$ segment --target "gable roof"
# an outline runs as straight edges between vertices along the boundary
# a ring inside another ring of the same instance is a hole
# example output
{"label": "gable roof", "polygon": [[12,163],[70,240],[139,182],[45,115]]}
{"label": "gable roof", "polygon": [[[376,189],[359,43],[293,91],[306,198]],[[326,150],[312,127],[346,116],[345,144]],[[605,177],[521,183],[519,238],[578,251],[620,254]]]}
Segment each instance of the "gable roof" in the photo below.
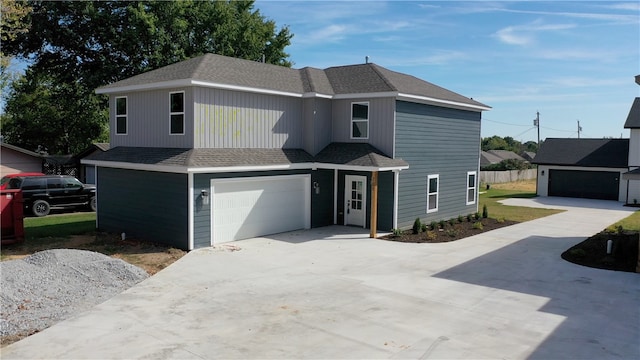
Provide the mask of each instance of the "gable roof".
{"label": "gable roof", "polygon": [[523,157],[519,155],[512,151],[504,150],[488,150],[488,154],[489,153],[498,157],[502,160],[506,160],[511,159],[526,161]]}
{"label": "gable roof", "polygon": [[42,157],[42,155],[32,151],[25,149],[9,144],[2,142],[1,144],[0,142],[0,147],[6,148],[29,156],[40,158]]}
{"label": "gable roof", "polygon": [[547,138],[542,145],[532,163],[546,165],[555,165],[616,168],[626,168],[628,164],[629,139],[573,139]]}
{"label": "gable roof", "polygon": [[632,105],[625,123],[624,128],[640,128],[640,97],[636,97]]}
{"label": "gable roof", "polygon": [[488,152],[486,151],[481,151],[480,160],[480,165],[483,166],[500,163],[503,159],[496,155]]}
{"label": "gable roof", "polygon": [[84,164],[96,164],[100,166],[107,166],[112,165],[123,168],[140,169],[175,172],[219,172],[248,171],[266,169],[305,169],[318,167],[372,170],[377,170],[381,171],[408,168],[408,164],[403,160],[390,158],[374,147],[365,143],[352,144],[342,143],[333,143],[328,146],[315,157],[300,149],[286,149],[276,148],[270,149],[248,148],[158,148],[136,147],[116,147],[104,152],[95,152],[81,161]]}
{"label": "gable roof", "polygon": [[198,86],[299,97],[309,97],[316,96],[332,98],[345,98],[364,95],[375,96],[396,96],[413,101],[417,100],[436,103],[445,106],[468,108],[475,111],[490,110],[488,106],[474,100],[412,76],[392,71],[372,63],[334,67],[323,70],[309,67],[297,69],[212,54],[206,54],[144,73],[98,88],[95,93],[105,94],[173,87]]}

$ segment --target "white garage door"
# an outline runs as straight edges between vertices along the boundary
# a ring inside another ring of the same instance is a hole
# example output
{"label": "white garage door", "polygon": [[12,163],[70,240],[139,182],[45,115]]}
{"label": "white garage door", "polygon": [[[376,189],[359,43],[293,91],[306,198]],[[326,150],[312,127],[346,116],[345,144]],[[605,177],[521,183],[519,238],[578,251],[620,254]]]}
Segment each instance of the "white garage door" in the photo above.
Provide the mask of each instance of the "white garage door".
{"label": "white garage door", "polygon": [[211,180],[212,208],[212,245],[226,242],[305,228],[310,228],[310,175],[294,175],[292,176],[281,176]]}

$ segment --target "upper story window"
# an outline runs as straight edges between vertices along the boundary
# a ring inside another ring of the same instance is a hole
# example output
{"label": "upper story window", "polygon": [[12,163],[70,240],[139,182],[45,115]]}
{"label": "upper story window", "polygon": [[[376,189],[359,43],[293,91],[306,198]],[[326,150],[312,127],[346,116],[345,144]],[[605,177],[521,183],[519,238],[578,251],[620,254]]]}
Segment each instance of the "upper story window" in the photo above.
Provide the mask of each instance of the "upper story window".
{"label": "upper story window", "polygon": [[369,117],[369,102],[363,102],[361,103],[352,103],[351,130],[351,139],[368,139],[369,135],[368,127]]}
{"label": "upper story window", "polygon": [[185,123],[184,114],[184,92],[174,92],[170,94],[170,134],[175,134],[177,135],[184,134]]}
{"label": "upper story window", "polygon": [[468,205],[475,204],[476,200],[476,193],[477,183],[476,178],[477,174],[474,170],[473,172],[468,172],[467,175],[467,196],[466,205]]}
{"label": "upper story window", "polygon": [[436,212],[438,209],[439,187],[439,175],[438,174],[434,175],[428,175],[427,182],[427,213]]}
{"label": "upper story window", "polygon": [[115,97],[115,114],[116,126],[115,133],[118,135],[127,135],[128,119],[128,110],[127,97]]}

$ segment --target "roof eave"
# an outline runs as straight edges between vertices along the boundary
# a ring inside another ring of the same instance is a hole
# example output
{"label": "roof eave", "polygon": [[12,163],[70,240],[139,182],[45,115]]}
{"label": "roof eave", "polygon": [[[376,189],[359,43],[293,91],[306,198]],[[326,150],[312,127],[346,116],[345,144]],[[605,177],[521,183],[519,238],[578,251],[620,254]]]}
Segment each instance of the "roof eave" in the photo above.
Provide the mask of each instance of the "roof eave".
{"label": "roof eave", "polygon": [[422,103],[445,107],[467,110],[476,111],[486,111],[491,110],[491,107],[477,102],[475,104],[459,102],[450,100],[446,100],[423,96],[403,93],[398,93],[397,97],[400,100],[410,101],[415,102],[416,100]]}

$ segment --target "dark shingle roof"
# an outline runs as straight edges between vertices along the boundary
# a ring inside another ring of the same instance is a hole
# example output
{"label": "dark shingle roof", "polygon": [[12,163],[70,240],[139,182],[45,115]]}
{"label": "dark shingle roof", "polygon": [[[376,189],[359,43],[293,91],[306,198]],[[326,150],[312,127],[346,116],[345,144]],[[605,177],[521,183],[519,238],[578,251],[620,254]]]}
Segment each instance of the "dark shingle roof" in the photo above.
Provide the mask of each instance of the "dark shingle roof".
{"label": "dark shingle roof", "polygon": [[512,159],[525,161],[525,159],[521,156],[517,154],[512,151],[504,150],[488,150],[488,153],[498,157],[502,160]]}
{"label": "dark shingle roof", "polygon": [[316,156],[314,160],[320,163],[346,165],[368,167],[378,167],[382,168],[389,167],[403,167],[409,165],[404,160],[389,158],[380,151],[371,145],[366,143],[331,143],[320,152]]}
{"label": "dark shingle roof", "polygon": [[158,165],[182,167],[216,167],[281,165],[311,162],[312,156],[300,149],[214,149],[206,148],[200,149],[178,148],[156,148],[134,147],[116,147],[106,152],[93,154],[85,159],[89,160],[132,163],[137,164]]}
{"label": "dark shingle roof", "polygon": [[588,167],[599,167],[620,168],[628,166],[629,139],[569,139],[547,138],[542,145],[532,163],[538,164],[549,165],[581,166]]}
{"label": "dark shingle roof", "polygon": [[192,80],[233,87],[242,87],[291,93],[300,95],[311,92],[327,95],[393,92],[453,102],[483,108],[489,108],[488,106],[415,77],[390,70],[372,63],[327,68],[325,70],[307,67],[298,70],[280,66],[212,54],[207,54],[144,73],[102,87],[96,90],[100,93],[123,89],[129,90],[161,83],[167,83],[174,86],[171,82]]}
{"label": "dark shingle roof", "polygon": [[190,149],[186,148],[157,148],[135,147],[116,147],[105,152],[95,153],[85,158],[86,160],[177,167],[202,168],[220,168],[244,166],[263,166],[284,165],[319,162],[319,163],[381,168],[409,166],[406,162],[400,159],[393,159],[386,156],[376,148],[368,144],[331,143],[315,157],[312,156],[302,149],[255,149],[243,148],[239,149],[223,148],[219,149],[213,148]]}
{"label": "dark shingle roof", "polygon": [[496,164],[500,163],[503,159],[496,155],[488,152],[486,151],[481,151],[480,161],[480,165],[483,166],[491,165],[492,164]]}
{"label": "dark shingle roof", "polygon": [[636,97],[632,105],[625,123],[624,128],[640,128],[640,97]]}

